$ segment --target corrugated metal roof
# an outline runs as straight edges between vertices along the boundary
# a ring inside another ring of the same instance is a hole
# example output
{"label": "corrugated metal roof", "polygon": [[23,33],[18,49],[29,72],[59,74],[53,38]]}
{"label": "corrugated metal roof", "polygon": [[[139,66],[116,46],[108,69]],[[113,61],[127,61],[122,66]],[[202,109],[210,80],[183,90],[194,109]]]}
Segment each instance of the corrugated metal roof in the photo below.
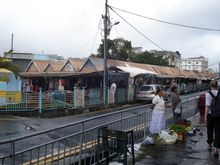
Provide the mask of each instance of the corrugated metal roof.
{"label": "corrugated metal roof", "polygon": [[[38,76],[41,72],[44,75],[45,68],[50,66],[53,67],[49,69],[48,70],[52,71],[52,68],[53,68],[53,69],[55,73],[50,73],[53,75],[57,75],[65,73],[60,71],[63,69],[65,65],[68,61],[78,70],[73,74],[80,74],[98,72],[102,72],[103,70],[104,63],[103,58],[102,58],[91,57],[87,59],[73,58],[68,59],[66,63],[65,63],[61,61],[44,61],[36,60],[32,61],[32,65],[35,65],[38,70],[39,74],[34,74]],[[131,62],[115,60],[107,60],[107,68],[114,67],[132,67],[149,71],[154,72],[158,74],[158,76],[169,77],[175,77],[196,78],[203,77],[211,79],[215,77],[214,73],[208,72],[202,72],[202,73],[195,71],[187,71],[176,68],[161,66],[145,64]],[[68,75],[69,73],[70,72],[66,71],[65,75]]]}

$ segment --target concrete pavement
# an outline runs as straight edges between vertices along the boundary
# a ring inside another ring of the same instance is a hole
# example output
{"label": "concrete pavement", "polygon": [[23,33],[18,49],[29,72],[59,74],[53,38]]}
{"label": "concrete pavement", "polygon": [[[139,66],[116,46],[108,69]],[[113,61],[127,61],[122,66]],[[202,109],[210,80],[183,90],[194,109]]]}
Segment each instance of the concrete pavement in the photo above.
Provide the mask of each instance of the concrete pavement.
{"label": "concrete pavement", "polygon": [[141,147],[141,149],[137,152],[135,165],[220,165],[220,157],[219,159],[214,157],[213,155],[213,151],[210,152],[207,147],[208,146],[206,142],[207,138],[206,133],[206,125],[205,123],[200,121],[200,117],[198,114],[189,119],[192,121],[192,125],[199,128],[195,135],[193,136],[186,136],[185,140],[183,141],[178,141],[177,143],[170,145],[161,146],[153,145]]}

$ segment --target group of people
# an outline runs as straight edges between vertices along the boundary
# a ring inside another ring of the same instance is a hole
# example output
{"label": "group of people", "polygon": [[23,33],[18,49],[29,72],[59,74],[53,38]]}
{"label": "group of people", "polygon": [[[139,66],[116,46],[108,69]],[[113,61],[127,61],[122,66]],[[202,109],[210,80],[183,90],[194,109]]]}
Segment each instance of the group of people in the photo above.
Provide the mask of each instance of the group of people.
{"label": "group of people", "polygon": [[[217,101],[218,102],[220,106],[220,99],[219,100],[217,96],[220,98],[220,88],[218,91],[218,83],[216,80],[212,80],[210,84],[210,90],[205,93],[205,94],[200,95],[197,108],[198,108],[200,113],[200,117],[207,125],[207,136],[208,150],[211,152],[214,146],[214,151],[213,155],[218,158],[219,156],[220,142],[220,116],[213,116],[213,112],[211,111],[213,104],[213,100],[215,100],[215,106]],[[172,105],[165,105],[164,98],[163,100],[164,92],[162,88],[158,88],[155,96],[152,101],[152,115],[149,130],[151,134],[158,134],[162,131],[161,130],[165,129],[165,107],[171,107],[173,111],[174,122],[177,123],[180,118],[181,118],[182,110],[180,98],[176,86],[172,86],[174,87],[171,87],[171,99]],[[218,108],[217,106],[217,110],[219,109],[220,112],[220,107]]]}

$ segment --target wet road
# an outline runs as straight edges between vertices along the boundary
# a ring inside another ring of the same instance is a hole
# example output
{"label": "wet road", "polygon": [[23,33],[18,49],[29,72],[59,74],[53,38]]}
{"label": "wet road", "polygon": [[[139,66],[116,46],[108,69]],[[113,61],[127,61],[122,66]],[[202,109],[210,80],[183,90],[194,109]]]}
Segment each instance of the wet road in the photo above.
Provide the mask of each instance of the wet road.
{"label": "wet road", "polygon": [[6,138],[10,138],[16,136],[24,134],[26,132],[25,127],[26,129],[26,124],[25,124],[20,120],[15,117],[10,117],[4,116],[6,117],[0,117],[0,134],[1,140]]}
{"label": "wet road", "polygon": [[[93,113],[89,113],[78,115],[67,116],[63,117],[49,118],[37,118],[39,117],[33,118],[24,117],[12,116],[0,116],[0,140],[6,140],[8,139],[17,137],[36,132],[44,130],[58,127],[63,125],[68,124],[92,117],[112,112],[114,112],[114,110],[109,109],[111,110],[107,110]],[[94,126],[104,122],[111,121],[121,117],[119,113],[118,115],[115,115],[109,116],[105,118],[101,118],[97,121],[87,122],[88,127]],[[63,136],[68,132],[76,132],[80,130],[80,126],[78,126],[74,128],[71,128],[71,131],[64,130],[60,131],[56,131],[58,137],[58,135]],[[124,115],[128,115],[131,113],[137,113],[146,110],[146,106],[141,106],[139,107],[134,108],[134,110],[124,113],[122,114]],[[85,124],[85,128],[87,127]],[[52,135],[55,136],[57,135]]]}

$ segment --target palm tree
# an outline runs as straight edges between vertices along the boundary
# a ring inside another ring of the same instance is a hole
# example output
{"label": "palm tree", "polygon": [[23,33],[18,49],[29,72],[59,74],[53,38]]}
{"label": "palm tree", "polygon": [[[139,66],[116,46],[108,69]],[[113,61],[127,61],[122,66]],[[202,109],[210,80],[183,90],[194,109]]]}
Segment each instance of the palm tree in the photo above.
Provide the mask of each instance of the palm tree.
{"label": "palm tree", "polygon": [[0,69],[6,69],[11,71],[15,74],[16,78],[19,72],[20,71],[18,66],[14,64],[11,60],[1,57],[0,58]]}

